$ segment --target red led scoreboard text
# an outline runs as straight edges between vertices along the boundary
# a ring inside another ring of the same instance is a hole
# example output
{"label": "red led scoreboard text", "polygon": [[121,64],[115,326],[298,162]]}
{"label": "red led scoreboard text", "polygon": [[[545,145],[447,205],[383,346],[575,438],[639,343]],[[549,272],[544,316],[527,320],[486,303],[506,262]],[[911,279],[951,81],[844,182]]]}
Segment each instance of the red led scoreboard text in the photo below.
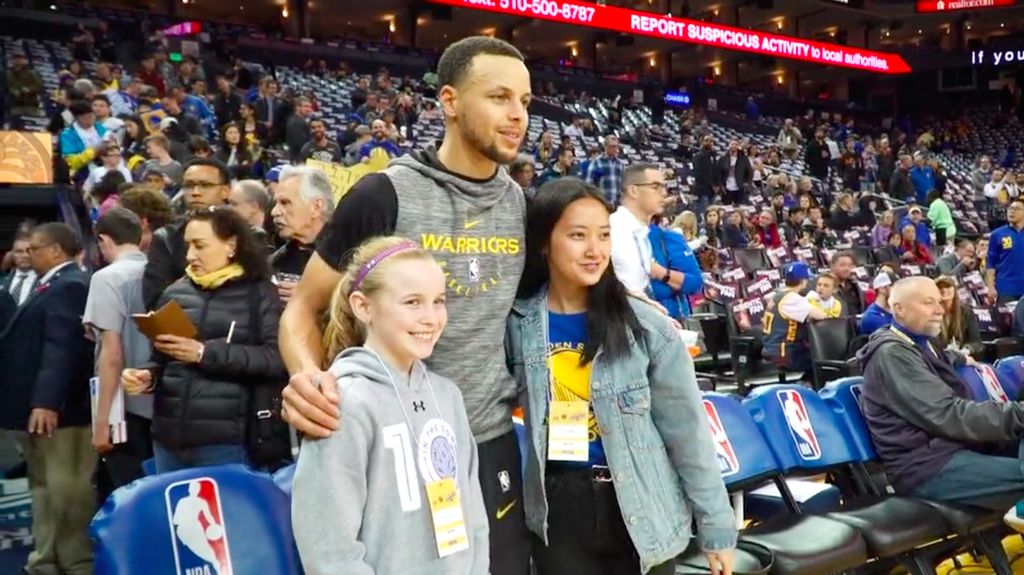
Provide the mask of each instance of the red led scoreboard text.
{"label": "red led scoreboard text", "polygon": [[[534,18],[601,29],[649,36],[682,42],[700,44],[778,57],[887,74],[910,73],[909,65],[898,55],[743,29],[611,6],[602,6],[574,0],[428,0],[434,3]],[[974,0],[998,2],[1006,0]]]}

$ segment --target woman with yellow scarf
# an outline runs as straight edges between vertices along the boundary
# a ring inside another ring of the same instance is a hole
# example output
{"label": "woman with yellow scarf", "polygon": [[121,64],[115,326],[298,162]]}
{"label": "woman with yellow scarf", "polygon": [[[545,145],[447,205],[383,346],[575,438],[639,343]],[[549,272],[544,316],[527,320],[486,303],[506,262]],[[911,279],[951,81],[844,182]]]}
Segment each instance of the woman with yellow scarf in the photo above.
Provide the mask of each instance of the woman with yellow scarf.
{"label": "woman with yellow scarf", "polygon": [[263,251],[246,222],[229,208],[219,207],[193,214],[185,229],[187,274],[168,287],[160,298],[158,309],[171,301],[177,302],[197,329],[193,339],[164,333],[155,338],[152,364],[143,369],[130,369],[123,372],[122,383],[127,394],[155,393],[152,433],[156,467],[160,473],[186,468],[231,463],[255,463],[246,448],[251,441],[254,391],[260,386],[277,385],[278,392],[288,378],[277,345],[280,304]]}

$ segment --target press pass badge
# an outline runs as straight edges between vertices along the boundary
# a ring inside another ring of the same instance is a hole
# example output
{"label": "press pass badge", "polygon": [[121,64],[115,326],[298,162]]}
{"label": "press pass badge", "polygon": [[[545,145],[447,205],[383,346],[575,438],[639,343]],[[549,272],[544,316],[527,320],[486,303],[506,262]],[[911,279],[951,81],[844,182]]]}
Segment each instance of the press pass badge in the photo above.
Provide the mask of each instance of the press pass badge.
{"label": "press pass badge", "polygon": [[589,403],[584,401],[552,401],[550,405],[549,422],[548,461],[570,461],[585,462],[589,460]]}
{"label": "press pass badge", "polygon": [[428,500],[431,512],[437,547],[440,558],[444,558],[448,556],[469,549],[469,544],[460,497],[454,479],[449,477],[427,483],[426,488]]}

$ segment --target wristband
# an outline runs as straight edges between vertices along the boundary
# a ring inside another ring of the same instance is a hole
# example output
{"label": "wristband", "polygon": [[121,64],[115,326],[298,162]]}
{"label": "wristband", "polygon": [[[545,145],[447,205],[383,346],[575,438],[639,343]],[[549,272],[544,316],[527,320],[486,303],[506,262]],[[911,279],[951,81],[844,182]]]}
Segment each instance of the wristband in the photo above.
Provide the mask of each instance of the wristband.
{"label": "wristband", "polygon": [[205,348],[206,347],[202,344],[201,343],[198,352],[197,359],[196,363],[201,363],[204,354]]}

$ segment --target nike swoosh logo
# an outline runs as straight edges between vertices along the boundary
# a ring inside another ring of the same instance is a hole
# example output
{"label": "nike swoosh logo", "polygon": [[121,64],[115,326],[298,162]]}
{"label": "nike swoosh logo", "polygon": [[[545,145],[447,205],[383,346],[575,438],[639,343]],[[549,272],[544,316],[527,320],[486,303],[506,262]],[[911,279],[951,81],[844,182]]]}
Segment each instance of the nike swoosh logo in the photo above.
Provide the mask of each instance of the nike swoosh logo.
{"label": "nike swoosh logo", "polygon": [[506,506],[498,509],[496,515],[497,520],[502,520],[507,513],[514,507],[517,502],[517,499],[515,499]]}
{"label": "nike swoosh logo", "polygon": [[481,220],[476,220],[474,221],[466,221],[464,224],[464,229],[471,229],[476,226],[483,221]]}

